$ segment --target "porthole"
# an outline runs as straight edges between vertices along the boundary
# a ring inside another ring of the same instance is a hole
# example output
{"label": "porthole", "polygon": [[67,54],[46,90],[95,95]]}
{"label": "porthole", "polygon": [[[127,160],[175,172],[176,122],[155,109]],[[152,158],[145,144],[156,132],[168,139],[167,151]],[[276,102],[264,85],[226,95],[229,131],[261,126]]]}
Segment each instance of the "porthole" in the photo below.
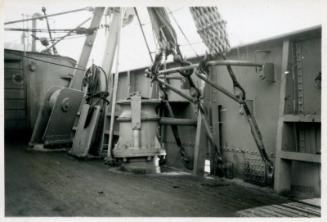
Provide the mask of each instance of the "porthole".
{"label": "porthole", "polygon": [[13,74],[12,77],[12,82],[17,85],[22,85],[24,82],[23,76],[20,74]]}

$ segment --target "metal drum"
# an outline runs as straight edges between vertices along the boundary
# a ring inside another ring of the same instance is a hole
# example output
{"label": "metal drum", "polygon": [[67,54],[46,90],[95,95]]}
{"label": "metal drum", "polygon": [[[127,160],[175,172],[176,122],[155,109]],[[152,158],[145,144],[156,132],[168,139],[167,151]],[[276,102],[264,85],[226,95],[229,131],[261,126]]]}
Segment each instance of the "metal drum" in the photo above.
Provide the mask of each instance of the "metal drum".
{"label": "metal drum", "polygon": [[167,155],[164,149],[162,149],[157,137],[159,122],[160,117],[156,114],[155,109],[159,104],[161,100],[153,99],[141,99],[141,95],[135,95],[129,100],[118,101],[117,103],[121,108],[122,111],[117,120],[119,124],[119,139],[113,150],[113,154],[115,158],[121,158],[123,161],[125,166],[140,168],[144,169],[145,171],[160,172],[159,163],[159,157]]}

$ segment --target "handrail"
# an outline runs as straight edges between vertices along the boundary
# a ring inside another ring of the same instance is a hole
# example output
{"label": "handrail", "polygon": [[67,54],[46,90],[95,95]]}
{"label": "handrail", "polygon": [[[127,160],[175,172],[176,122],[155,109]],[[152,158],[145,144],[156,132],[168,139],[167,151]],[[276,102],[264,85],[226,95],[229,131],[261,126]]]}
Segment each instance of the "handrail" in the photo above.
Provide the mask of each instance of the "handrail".
{"label": "handrail", "polygon": [[[231,60],[211,60],[206,63],[207,66],[219,66],[226,65],[237,66],[256,67],[263,67],[264,65],[265,64],[256,63],[249,61]],[[182,71],[191,70],[196,68],[200,65],[198,64],[192,64],[188,66],[177,67],[171,68],[170,69],[160,70],[158,74],[168,74],[175,73],[179,71]]]}

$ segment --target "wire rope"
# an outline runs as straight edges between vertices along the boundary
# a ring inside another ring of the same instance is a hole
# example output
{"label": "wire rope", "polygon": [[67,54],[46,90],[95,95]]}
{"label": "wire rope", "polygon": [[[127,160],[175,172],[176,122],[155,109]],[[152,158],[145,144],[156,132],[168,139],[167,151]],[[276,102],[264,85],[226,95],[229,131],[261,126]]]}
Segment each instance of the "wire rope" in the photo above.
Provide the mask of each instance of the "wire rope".
{"label": "wire rope", "polygon": [[178,28],[183,36],[187,42],[189,47],[190,47],[197,57],[199,57],[199,55],[194,48],[193,48],[191,43],[189,39],[179,24],[175,16],[174,17],[174,12],[172,12],[168,7],[167,9],[169,14],[170,14]]}

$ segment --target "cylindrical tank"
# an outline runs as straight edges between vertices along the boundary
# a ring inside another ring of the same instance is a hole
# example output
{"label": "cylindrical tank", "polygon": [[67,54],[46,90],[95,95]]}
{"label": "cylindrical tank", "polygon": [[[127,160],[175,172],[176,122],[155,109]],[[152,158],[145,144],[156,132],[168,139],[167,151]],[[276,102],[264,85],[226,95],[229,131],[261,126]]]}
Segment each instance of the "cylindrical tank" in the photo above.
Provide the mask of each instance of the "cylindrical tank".
{"label": "cylindrical tank", "polygon": [[[165,155],[165,151],[161,147],[159,142],[157,138],[157,131],[159,124],[159,117],[155,111],[156,106],[160,103],[160,100],[152,99],[141,99],[141,112],[132,109],[131,100],[123,100],[116,102],[121,108],[122,111],[120,115],[117,120],[119,124],[119,139],[113,151],[114,157],[117,158],[121,158],[146,157],[150,159],[155,156]],[[132,118],[140,118],[140,123],[137,127],[133,126],[132,122]]]}

